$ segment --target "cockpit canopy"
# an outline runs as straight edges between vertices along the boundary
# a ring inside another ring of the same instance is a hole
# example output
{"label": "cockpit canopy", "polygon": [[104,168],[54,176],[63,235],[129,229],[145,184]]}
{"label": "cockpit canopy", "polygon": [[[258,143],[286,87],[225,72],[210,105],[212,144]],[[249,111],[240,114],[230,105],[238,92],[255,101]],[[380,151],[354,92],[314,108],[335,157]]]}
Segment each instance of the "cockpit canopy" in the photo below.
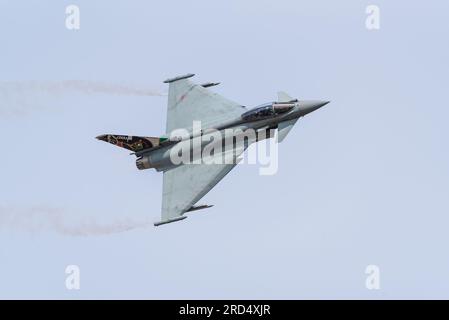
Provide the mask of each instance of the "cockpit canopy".
{"label": "cockpit canopy", "polygon": [[242,114],[242,120],[247,121],[253,121],[262,119],[276,116],[287,112],[294,108],[296,102],[272,102],[263,104],[257,107]]}

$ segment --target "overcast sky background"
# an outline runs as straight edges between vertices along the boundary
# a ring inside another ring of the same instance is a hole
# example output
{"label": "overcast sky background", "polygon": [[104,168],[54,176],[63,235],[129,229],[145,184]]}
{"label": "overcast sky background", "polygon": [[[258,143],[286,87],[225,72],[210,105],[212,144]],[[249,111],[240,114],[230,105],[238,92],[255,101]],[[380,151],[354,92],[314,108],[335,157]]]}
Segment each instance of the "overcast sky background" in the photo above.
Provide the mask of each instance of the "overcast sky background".
{"label": "overcast sky background", "polygon": [[[0,134],[3,142],[0,160],[0,298],[338,298],[449,298],[449,213],[448,82],[449,30],[447,1],[241,1],[49,1],[0,1]],[[155,228],[150,224],[160,218],[162,175],[152,170],[140,171],[135,168],[135,158],[126,151],[93,139],[99,134],[110,133],[157,136],[165,132],[166,97],[95,93],[42,87],[43,83],[78,80],[125,85],[166,93],[163,79],[190,72],[196,73],[195,82],[220,81],[221,85],[212,90],[249,107],[275,99],[278,89],[302,99],[332,100],[330,104],[302,119],[279,147],[279,172],[274,176],[259,176],[257,166],[238,166],[200,202],[216,205],[211,209],[195,212],[182,222]],[[81,30],[72,32],[65,28],[65,6],[76,3],[81,11]],[[370,31],[365,28],[366,6],[371,3],[380,6],[380,30]],[[67,290],[65,268],[74,263],[81,269],[81,290]],[[365,268],[371,264],[380,266],[381,290],[367,290]]]}

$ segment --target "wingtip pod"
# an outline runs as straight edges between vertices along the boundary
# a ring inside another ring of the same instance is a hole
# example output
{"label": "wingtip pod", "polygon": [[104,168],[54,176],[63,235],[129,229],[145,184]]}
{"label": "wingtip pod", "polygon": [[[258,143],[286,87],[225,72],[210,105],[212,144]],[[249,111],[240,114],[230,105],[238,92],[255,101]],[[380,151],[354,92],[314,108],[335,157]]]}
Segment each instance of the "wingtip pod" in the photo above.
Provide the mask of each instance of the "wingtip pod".
{"label": "wingtip pod", "polygon": [[196,74],[190,73],[188,74],[187,74],[171,78],[167,79],[164,81],[163,82],[165,83],[169,83],[184,79],[186,79],[194,76]]}
{"label": "wingtip pod", "polygon": [[179,221],[183,220],[187,218],[187,216],[180,216],[178,217],[166,220],[161,221],[159,222],[155,222],[154,225],[156,227],[161,225],[170,223]]}

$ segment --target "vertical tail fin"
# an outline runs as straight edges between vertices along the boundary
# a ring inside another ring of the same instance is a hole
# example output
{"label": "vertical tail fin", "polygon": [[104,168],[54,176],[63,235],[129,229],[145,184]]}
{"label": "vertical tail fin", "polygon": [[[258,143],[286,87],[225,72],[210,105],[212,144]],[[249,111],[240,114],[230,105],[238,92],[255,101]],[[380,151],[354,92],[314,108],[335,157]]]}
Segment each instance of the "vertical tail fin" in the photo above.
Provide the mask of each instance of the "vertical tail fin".
{"label": "vertical tail fin", "polygon": [[133,136],[121,135],[104,134],[95,138],[129,150],[135,152],[147,149],[150,149],[158,146],[162,143],[168,139],[164,137],[149,137]]}

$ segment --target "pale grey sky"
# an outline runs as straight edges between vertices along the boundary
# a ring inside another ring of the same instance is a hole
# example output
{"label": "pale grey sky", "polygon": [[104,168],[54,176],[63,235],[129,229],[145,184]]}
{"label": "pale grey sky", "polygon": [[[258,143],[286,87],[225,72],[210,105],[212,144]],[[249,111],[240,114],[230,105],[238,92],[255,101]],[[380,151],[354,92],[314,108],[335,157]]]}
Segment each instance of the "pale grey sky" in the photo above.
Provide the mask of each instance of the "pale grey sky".
{"label": "pale grey sky", "polygon": [[[449,34],[447,1],[251,1],[84,1],[0,1],[0,133],[3,138],[0,169],[0,298],[405,298],[449,298],[448,214],[449,168],[447,105]],[[185,221],[158,228],[150,226],[160,213],[162,175],[153,171],[138,171],[129,153],[93,139],[99,134],[108,133],[157,136],[165,132],[166,97],[87,93],[74,90],[49,90],[30,88],[29,81],[41,83],[75,80],[120,84],[162,92],[167,91],[163,79],[192,71],[197,82],[216,81],[223,83],[214,90],[249,107],[275,99],[278,89],[298,98],[332,100],[330,104],[300,121],[279,148],[279,173],[273,176],[258,176],[258,166],[236,167],[202,202],[216,205],[211,209],[194,212]],[[76,3],[81,11],[81,30],[72,32],[65,28],[65,6]],[[81,289],[69,291],[65,286],[65,268],[74,263],[81,269]],[[364,269],[371,264],[380,266],[381,290],[366,290]],[[365,28],[365,7],[371,4],[380,6],[380,30],[370,31]]]}

